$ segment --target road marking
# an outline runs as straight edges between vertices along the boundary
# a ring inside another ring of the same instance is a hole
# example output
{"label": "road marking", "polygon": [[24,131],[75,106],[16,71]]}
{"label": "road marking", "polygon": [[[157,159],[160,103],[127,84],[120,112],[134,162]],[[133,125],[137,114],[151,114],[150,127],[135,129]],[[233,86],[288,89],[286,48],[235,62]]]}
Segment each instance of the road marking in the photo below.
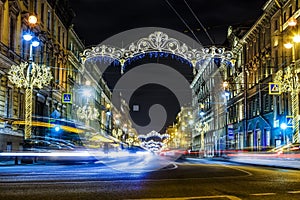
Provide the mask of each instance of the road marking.
{"label": "road marking", "polygon": [[300,191],[288,191],[287,193],[293,194],[297,194],[300,193]]}
{"label": "road marking", "polygon": [[128,200],[189,200],[206,199],[222,198],[226,198],[230,200],[241,200],[241,199],[235,196],[227,195],[219,195],[215,196],[205,196],[189,197],[183,197],[167,198],[155,198],[147,199],[149,198],[141,199],[125,199]]}
{"label": "road marking", "polygon": [[250,194],[250,195],[257,196],[265,196],[272,195],[276,195],[276,193],[258,193],[254,194]]}
{"label": "road marking", "polygon": [[219,164],[222,166],[235,170],[243,172],[249,175],[246,176],[252,176],[253,174],[245,170],[241,169],[237,167],[227,166],[228,165]]}

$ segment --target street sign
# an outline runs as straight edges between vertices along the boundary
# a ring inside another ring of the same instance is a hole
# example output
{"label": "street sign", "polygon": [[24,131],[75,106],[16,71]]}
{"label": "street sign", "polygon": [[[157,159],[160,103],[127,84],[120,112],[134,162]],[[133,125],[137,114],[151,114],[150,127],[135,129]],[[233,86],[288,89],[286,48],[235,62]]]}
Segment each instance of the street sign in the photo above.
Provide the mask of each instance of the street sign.
{"label": "street sign", "polygon": [[234,138],[234,129],[232,124],[228,124],[228,138],[229,140],[233,140]]}
{"label": "street sign", "polygon": [[62,99],[62,103],[72,103],[72,93],[65,93],[61,94],[63,95]]}
{"label": "street sign", "polygon": [[51,118],[57,119],[60,118],[61,115],[59,111],[55,110],[51,113],[50,117],[51,115]]}
{"label": "street sign", "polygon": [[286,122],[287,126],[288,127],[293,127],[293,116],[286,116],[286,120],[287,124]]}
{"label": "street sign", "polygon": [[269,94],[272,95],[276,95],[281,93],[280,90],[280,84],[278,83],[269,83]]}

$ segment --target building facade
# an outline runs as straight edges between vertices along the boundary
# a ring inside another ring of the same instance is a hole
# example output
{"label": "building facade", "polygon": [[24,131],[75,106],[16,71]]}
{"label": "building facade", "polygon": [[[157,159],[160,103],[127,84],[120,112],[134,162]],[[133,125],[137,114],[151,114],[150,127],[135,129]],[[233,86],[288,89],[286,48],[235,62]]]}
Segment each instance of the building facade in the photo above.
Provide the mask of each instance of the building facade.
{"label": "building facade", "polygon": [[182,149],[187,150],[191,150],[192,141],[191,138],[192,140],[193,116],[192,107],[181,107],[181,109],[176,118],[177,130],[177,136],[176,140],[178,140],[178,146]]}
{"label": "building facade", "polygon": [[[299,121],[298,117],[299,113],[299,102],[297,101],[299,93],[298,86],[298,65],[299,53],[295,50],[296,46],[296,42],[294,42],[294,46],[289,49],[285,48],[286,44],[292,41],[291,38],[298,33],[298,27],[289,25],[292,21],[297,24],[299,15],[299,1],[267,1],[263,8],[264,12],[247,33],[241,37],[236,36],[234,31],[230,31],[229,38],[231,39],[232,49],[238,56],[237,62],[235,67],[227,70],[226,74],[231,92],[228,109],[229,111],[229,123],[233,125],[234,133],[232,144],[233,149],[246,149],[252,151],[266,150],[281,145],[299,141]],[[280,91],[271,91],[272,85],[279,85]]]}
{"label": "building facade", "polygon": [[215,155],[220,155],[226,148],[226,143],[227,109],[226,111],[227,100],[223,86],[223,83],[225,79],[224,72],[230,63],[226,62],[222,62],[222,60],[218,58],[209,58],[201,65],[191,85],[193,98],[193,106],[194,126],[193,135],[192,133],[193,142],[192,151],[199,151],[201,156],[211,157]]}
{"label": "building facade", "polygon": [[[221,155],[223,150],[233,150],[264,151],[282,145],[294,142],[299,142],[299,56],[300,58],[297,42],[300,42],[299,29],[298,25],[300,16],[299,1],[289,0],[268,0],[262,8],[263,13],[256,22],[251,25],[232,27],[228,28],[228,47],[235,56],[235,62],[230,66],[221,65],[215,68],[209,73],[204,72],[209,70],[210,66],[205,66],[203,70],[199,70],[192,84],[195,122],[195,129],[193,133],[193,148],[203,152],[204,156]],[[221,76],[218,83],[214,82],[218,80],[217,76]],[[223,94],[227,94],[225,98],[220,98]],[[211,101],[214,105],[207,107]],[[217,86],[219,90],[213,90]],[[209,149],[214,149],[214,153]]]}
{"label": "building facade", "polygon": [[[67,51],[67,42],[68,30],[74,13],[69,9],[67,1],[53,1],[49,0],[39,1],[28,0],[20,1],[16,0],[10,1],[5,0],[0,2],[0,39],[1,43],[0,68],[1,72],[0,113],[2,119],[1,140],[0,150],[22,150],[23,136],[22,125],[15,124],[11,125],[14,120],[20,120],[24,119],[25,111],[24,105],[25,97],[23,88],[18,88],[9,81],[7,77],[7,73],[11,66],[20,64],[22,62],[28,62],[29,59],[38,64],[43,64],[51,68],[54,78],[48,86],[39,90],[34,87],[33,94],[33,117],[36,118],[40,116],[49,116],[55,109],[62,116],[66,117],[66,106],[61,103],[61,94],[66,91],[67,85],[66,75]],[[39,40],[40,45],[30,52],[31,44],[23,40],[22,36],[29,31]],[[28,18],[32,13],[37,17],[38,23],[33,26],[29,23]],[[40,135],[38,129],[32,129],[34,135]]]}
{"label": "building facade", "polygon": [[[0,5],[0,113],[0,151],[18,151],[23,149],[24,141],[25,97],[25,88],[21,87],[19,88],[8,80],[8,73],[12,65],[18,65],[25,62],[33,62],[41,66],[42,65],[50,69],[53,78],[49,84],[40,89],[33,87],[32,104],[32,121],[46,120],[49,124],[57,119],[71,120],[75,123],[82,123],[98,132],[102,134],[112,134],[113,122],[111,112],[113,108],[111,101],[111,93],[106,83],[102,78],[102,74],[96,66],[84,65],[80,54],[84,51],[85,47],[73,28],[72,21],[74,14],[69,5],[67,0],[43,0],[39,1],[35,0],[1,0]],[[99,115],[92,119],[85,119],[78,113],[78,108],[89,105],[96,109]],[[38,126],[32,126],[32,137],[41,136],[56,137],[54,132],[49,128]],[[39,46],[33,47],[32,43],[23,39],[23,36],[29,32],[33,37],[39,41]],[[84,89],[89,89],[92,95],[88,97],[82,94]],[[31,23],[28,18],[33,15],[37,18],[37,23]],[[65,102],[65,94],[73,100]]]}

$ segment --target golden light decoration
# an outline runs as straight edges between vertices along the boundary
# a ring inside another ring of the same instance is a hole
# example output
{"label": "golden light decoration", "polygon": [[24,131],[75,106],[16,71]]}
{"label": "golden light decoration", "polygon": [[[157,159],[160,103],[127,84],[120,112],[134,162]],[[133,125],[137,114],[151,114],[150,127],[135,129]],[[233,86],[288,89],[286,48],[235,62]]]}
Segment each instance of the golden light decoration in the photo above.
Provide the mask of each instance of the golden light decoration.
{"label": "golden light decoration", "polygon": [[290,92],[291,94],[292,107],[293,125],[293,142],[297,144],[300,140],[299,125],[298,117],[299,109],[299,98],[300,84],[298,76],[295,68],[298,66],[296,66],[292,65],[287,67],[284,71],[280,69],[275,75],[274,82],[279,83],[280,83],[281,87],[280,90],[283,92]]}
{"label": "golden light decoration", "polygon": [[288,42],[284,44],[284,47],[287,49],[291,49],[293,46],[294,45],[290,42]]}
{"label": "golden light decoration", "polygon": [[24,62],[26,63],[20,63],[20,65],[12,65],[9,71],[8,72],[8,79],[19,88],[23,87],[24,89],[25,87],[25,120],[24,139],[28,139],[31,137],[32,117],[32,97],[33,89],[34,87],[38,87],[40,89],[49,84],[53,76],[52,76],[50,68],[49,68],[44,65],[38,65],[33,62],[31,63]]}
{"label": "golden light decoration", "polygon": [[300,35],[298,34],[293,37],[293,41],[296,43],[299,43],[300,41]]}
{"label": "golden light decoration", "polygon": [[89,105],[88,106],[84,105],[86,106],[80,107],[78,108],[77,112],[77,116],[81,119],[89,120],[93,120],[97,119],[100,114],[98,110],[96,108]]}
{"label": "golden light decoration", "polygon": [[296,26],[297,24],[297,20],[294,18],[290,18],[288,21],[288,26]]}
{"label": "golden light decoration", "polygon": [[226,88],[228,87],[228,82],[226,81],[223,82],[223,87]]}
{"label": "golden light decoration", "polygon": [[[51,80],[53,77],[49,68],[44,65],[38,65],[34,63],[28,64],[30,63],[24,62],[26,63],[22,63],[19,65],[12,65],[10,70],[8,72],[8,77],[10,81],[18,87],[21,88],[21,87],[26,88],[38,87],[40,89],[49,84]],[[30,74],[28,71],[29,66],[30,68],[31,66]]]}

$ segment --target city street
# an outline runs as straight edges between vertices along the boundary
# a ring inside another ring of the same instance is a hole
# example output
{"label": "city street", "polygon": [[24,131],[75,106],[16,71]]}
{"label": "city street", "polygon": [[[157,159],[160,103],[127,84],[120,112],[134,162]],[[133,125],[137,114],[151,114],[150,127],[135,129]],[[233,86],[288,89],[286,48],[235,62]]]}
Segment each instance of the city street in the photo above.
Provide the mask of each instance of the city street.
{"label": "city street", "polygon": [[174,198],[179,199],[230,199],[234,200],[243,199],[289,199],[299,199],[300,195],[299,170],[293,170],[266,167],[252,166],[220,161],[215,161],[204,159],[189,159],[175,162],[158,171],[142,173],[127,173],[114,170],[107,167],[102,164],[86,164],[70,165],[54,164],[11,166],[2,166],[0,169],[0,199],[97,199],[170,199]]}
{"label": "city street", "polygon": [[139,1],[29,0],[1,0],[0,8],[0,200],[195,200],[205,199],[228,200],[300,200],[300,6],[300,0],[257,0],[247,1],[233,0],[227,1],[165,0]]}

